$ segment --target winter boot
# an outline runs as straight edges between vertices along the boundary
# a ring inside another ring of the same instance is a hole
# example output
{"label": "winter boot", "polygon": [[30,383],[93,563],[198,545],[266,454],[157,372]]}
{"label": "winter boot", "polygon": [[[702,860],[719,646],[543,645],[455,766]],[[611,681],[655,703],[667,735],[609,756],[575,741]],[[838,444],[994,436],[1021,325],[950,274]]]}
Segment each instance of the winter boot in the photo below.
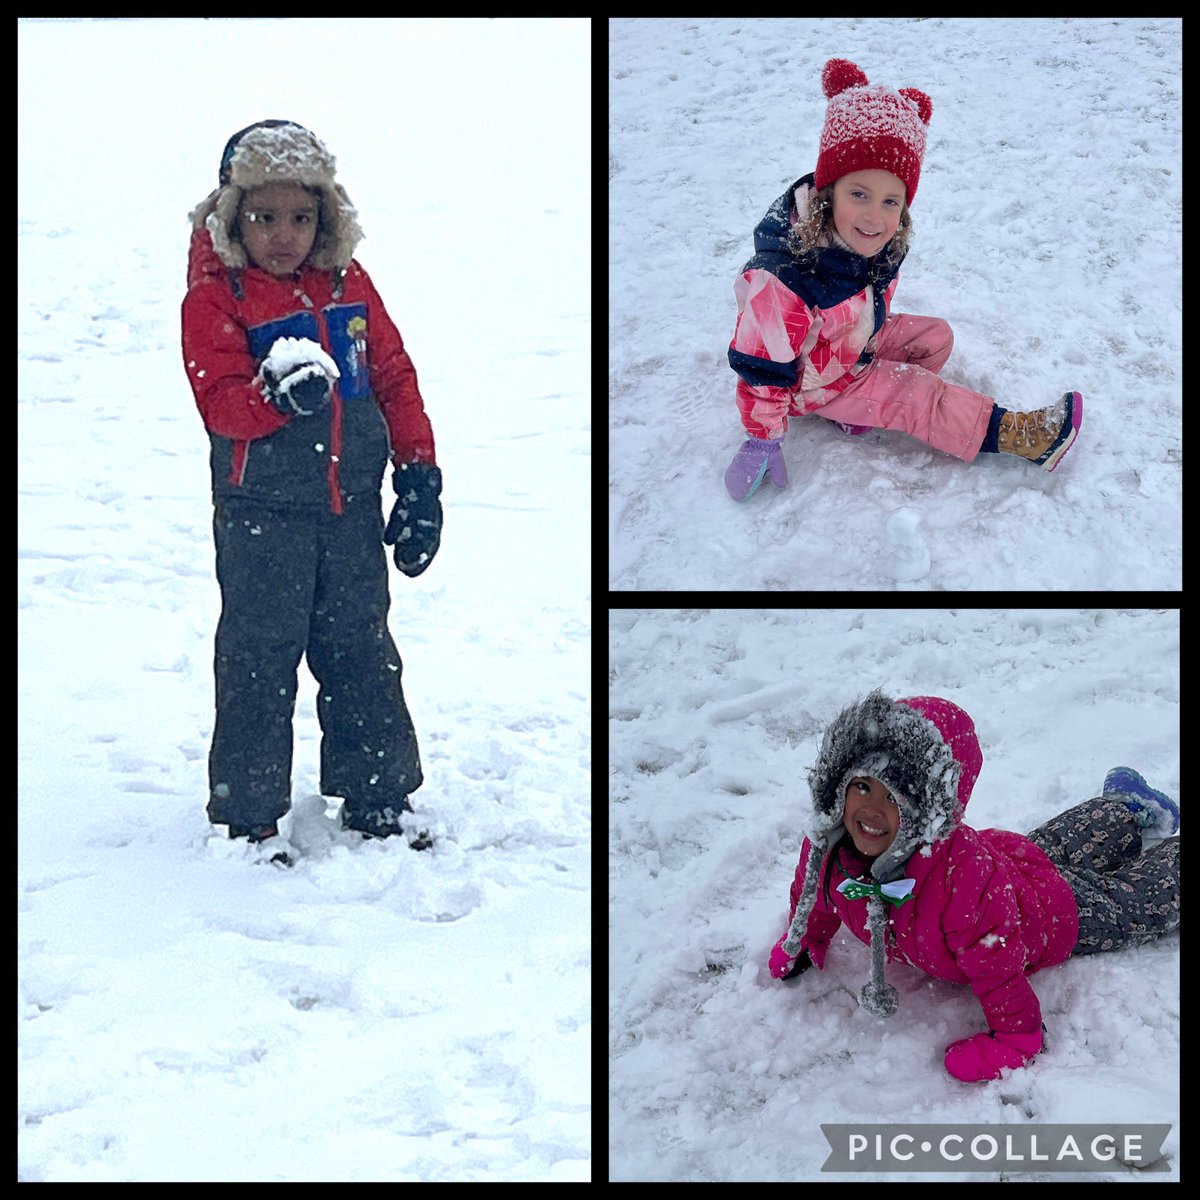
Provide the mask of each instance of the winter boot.
{"label": "winter boot", "polygon": [[1179,824],[1179,807],[1163,793],[1150,787],[1139,773],[1128,767],[1119,767],[1110,770],[1105,779],[1102,792],[1104,798],[1117,800],[1132,812],[1139,827],[1145,831],[1166,836],[1176,832]]}
{"label": "winter boot", "polygon": [[384,838],[397,835],[405,836],[411,849],[420,850],[429,849],[433,843],[430,833],[424,830],[418,831],[411,826],[412,810],[407,797],[402,797],[396,805],[389,805],[381,809],[365,810],[352,810],[345,804],[342,810],[342,828],[361,833],[364,838]]}
{"label": "winter boot", "polygon": [[1053,471],[1073,444],[1081,424],[1083,412],[1083,398],[1078,391],[1065,392],[1057,403],[1046,408],[1029,412],[1005,412],[1001,419],[997,439],[998,452],[1012,454],[1026,459],[1048,471]]}
{"label": "winter boot", "polygon": [[[229,825],[229,839],[245,838],[252,844],[264,843],[279,836],[277,824],[271,823],[267,825],[250,826]],[[286,848],[280,848],[271,855],[270,862],[289,867],[293,865],[293,860]]]}

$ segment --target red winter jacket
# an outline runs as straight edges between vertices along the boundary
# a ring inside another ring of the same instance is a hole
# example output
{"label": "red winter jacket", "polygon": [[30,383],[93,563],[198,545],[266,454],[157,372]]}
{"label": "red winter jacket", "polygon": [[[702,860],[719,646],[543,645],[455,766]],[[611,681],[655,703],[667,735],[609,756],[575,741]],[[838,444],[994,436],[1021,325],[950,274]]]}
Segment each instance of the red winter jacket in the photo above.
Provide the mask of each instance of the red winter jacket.
{"label": "red winter jacket", "polygon": [[[347,496],[379,490],[388,457],[397,462],[436,462],[432,431],[418,387],[415,369],[399,334],[364,268],[352,260],[336,296],[333,273],[305,266],[295,277],[277,278],[253,266],[234,273],[218,258],[206,228],[194,231],[189,254],[188,290],[182,305],[182,348],[189,381],[211,441],[214,499],[244,496],[283,505],[325,506],[340,514]],[[276,339],[284,336],[314,340],[335,360],[340,372],[327,409],[308,417],[283,415],[265,399],[257,369]]]}

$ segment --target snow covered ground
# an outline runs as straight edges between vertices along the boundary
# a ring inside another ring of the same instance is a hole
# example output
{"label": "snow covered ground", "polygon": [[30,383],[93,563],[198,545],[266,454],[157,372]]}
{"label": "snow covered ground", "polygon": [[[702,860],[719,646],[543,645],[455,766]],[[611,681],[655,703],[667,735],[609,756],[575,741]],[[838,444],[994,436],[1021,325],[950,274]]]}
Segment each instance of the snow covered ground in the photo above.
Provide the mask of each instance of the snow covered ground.
{"label": "snow covered ground", "polygon": [[[590,26],[586,20],[372,21],[29,21],[19,24],[18,498],[19,502],[19,1179],[28,1181],[325,1180],[587,1180],[590,1173],[590,787],[589,370]],[[416,362],[445,474],[445,531],[438,562],[415,582],[393,573],[391,618],[428,778],[416,799],[440,837],[429,855],[337,834],[317,787],[318,730],[311,677],[302,669],[290,835],[303,854],[293,871],[257,863],[206,824],[206,752],[212,721],[212,639],[220,604],[214,574],[206,440],[179,358],[179,323],[191,209],[212,187],[227,136],[266,116],[299,120],[328,142],[367,234],[360,252]]]}
{"label": "snow covered ground", "polygon": [[[819,19],[621,19],[612,21],[610,51],[610,586],[617,590],[1177,589],[1181,587],[1181,314],[1182,22],[1178,19]],[[1053,475],[1006,456],[985,456],[968,466],[896,431],[849,437],[818,417],[793,420],[783,448],[792,484],[783,493],[768,484],[742,505],[728,498],[722,474],[743,436],[726,355],[737,315],[732,285],[752,252],[752,231],[772,201],[813,167],[826,104],[820,85],[822,65],[832,56],[850,58],[875,82],[924,89],[934,105],[909,251],[892,310],[944,317],[957,338],[944,376],[1015,409],[1038,409],[1072,387],[1086,395],[1086,416],[1079,443]]]}
{"label": "snow covered ground", "polygon": [[[613,1180],[740,1181],[912,1179],[908,1176],[820,1176],[828,1151],[821,1123],[1169,1123],[1165,1173],[1145,1174],[1127,1168],[1103,1181],[1179,1180],[1179,935],[1140,948],[1070,960],[1032,977],[1049,1031],[1047,1051],[1031,1066],[990,1084],[959,1085],[943,1069],[944,1046],[983,1028],[981,1009],[967,988],[938,981],[902,964],[887,965],[888,981],[900,990],[900,1010],[885,1023],[858,1007],[856,996],[869,971],[869,950],[843,929],[832,942],[825,969],[781,984],[766,969],[771,947],[784,930],[809,798],[804,780],[826,725],[847,703],[879,685],[890,695],[935,694],[954,700],[974,717],[985,757],[968,813],[970,825],[1027,831],[1097,792],[1109,767],[1131,764],[1169,794],[1180,797],[1178,614],[1177,610],[614,611],[610,621],[610,1167]],[[994,1177],[933,1175],[938,1180]]]}

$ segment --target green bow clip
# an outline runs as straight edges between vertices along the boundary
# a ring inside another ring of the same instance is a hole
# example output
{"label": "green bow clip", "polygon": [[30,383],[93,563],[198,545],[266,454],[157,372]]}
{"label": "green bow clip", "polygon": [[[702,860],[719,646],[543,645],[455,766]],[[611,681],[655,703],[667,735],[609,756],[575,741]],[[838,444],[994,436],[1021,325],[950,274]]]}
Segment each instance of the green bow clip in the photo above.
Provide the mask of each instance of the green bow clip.
{"label": "green bow clip", "polygon": [[916,883],[915,879],[905,878],[894,882],[881,884],[847,880],[837,886],[837,890],[848,898],[853,900],[877,896],[891,905],[899,907],[912,898],[912,893]]}

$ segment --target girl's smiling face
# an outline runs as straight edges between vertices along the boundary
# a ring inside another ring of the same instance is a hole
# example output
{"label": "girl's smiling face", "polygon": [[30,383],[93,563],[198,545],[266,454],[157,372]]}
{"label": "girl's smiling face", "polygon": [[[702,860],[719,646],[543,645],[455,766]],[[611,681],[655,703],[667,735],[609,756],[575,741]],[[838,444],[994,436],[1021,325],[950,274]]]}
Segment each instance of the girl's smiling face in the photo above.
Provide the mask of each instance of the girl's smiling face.
{"label": "girl's smiling face", "polygon": [[906,190],[904,181],[880,168],[853,172],[835,181],[833,195],[833,219],[838,235],[859,254],[870,257],[878,253],[896,233],[905,204]]}
{"label": "girl's smiling face", "polygon": [[857,776],[852,778],[847,786],[844,808],[844,827],[849,832],[856,847],[865,857],[876,857],[884,852],[894,841],[899,828],[900,814],[897,802],[886,786],[873,777]]}

